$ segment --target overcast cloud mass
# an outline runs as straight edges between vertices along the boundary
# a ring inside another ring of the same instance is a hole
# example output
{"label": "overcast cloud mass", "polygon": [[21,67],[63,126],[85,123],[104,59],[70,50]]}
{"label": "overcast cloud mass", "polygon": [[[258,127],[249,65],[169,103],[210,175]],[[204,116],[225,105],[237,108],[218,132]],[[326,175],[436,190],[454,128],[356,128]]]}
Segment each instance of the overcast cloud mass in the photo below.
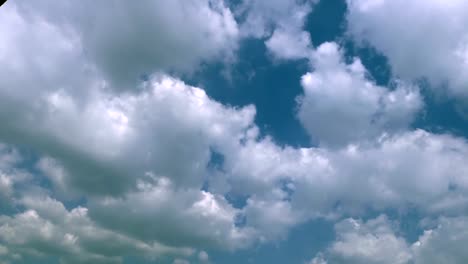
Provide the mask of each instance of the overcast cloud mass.
{"label": "overcast cloud mass", "polygon": [[190,0],[94,1],[8,0],[0,9],[0,264],[56,263],[61,264],[96,263],[136,264],[157,263],[179,264],[280,263],[317,264],[405,264],[468,263],[468,43],[468,2],[461,0]]}

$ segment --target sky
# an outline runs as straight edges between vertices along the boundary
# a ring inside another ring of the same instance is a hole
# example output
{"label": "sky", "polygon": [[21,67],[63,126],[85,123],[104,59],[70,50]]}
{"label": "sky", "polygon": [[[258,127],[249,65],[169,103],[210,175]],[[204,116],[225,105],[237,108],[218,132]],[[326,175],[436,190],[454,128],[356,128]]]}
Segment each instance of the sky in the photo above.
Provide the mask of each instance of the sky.
{"label": "sky", "polygon": [[226,0],[94,1],[8,0],[0,9],[0,264],[67,264],[90,263],[131,264],[228,264],[233,263],[306,264],[406,264],[467,263],[468,254],[468,108],[468,2],[461,0]]}

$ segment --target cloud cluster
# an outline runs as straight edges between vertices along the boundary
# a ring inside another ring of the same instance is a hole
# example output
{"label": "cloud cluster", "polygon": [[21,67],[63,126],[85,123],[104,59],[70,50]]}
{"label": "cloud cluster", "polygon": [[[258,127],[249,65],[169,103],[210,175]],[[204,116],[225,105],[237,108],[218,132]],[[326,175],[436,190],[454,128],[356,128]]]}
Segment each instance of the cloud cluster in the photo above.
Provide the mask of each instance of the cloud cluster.
{"label": "cloud cluster", "polygon": [[381,0],[377,1],[371,0],[347,0],[348,10],[347,18],[349,34],[357,40],[371,45],[387,57],[394,73],[401,77],[411,79],[427,78],[436,88],[445,87],[455,96],[467,96],[466,86],[468,83],[468,31],[466,27],[468,16],[468,3],[464,1],[445,1],[435,0],[425,1]]}
{"label": "cloud cluster", "polygon": [[0,216],[0,240],[4,242],[3,250],[4,260],[17,261],[26,261],[30,259],[38,259],[53,256],[58,257],[62,263],[121,263],[123,256],[140,255],[155,259],[163,254],[184,255],[191,255],[193,250],[186,248],[172,248],[156,243],[150,243],[142,241],[99,227],[88,218],[88,209],[79,207],[69,211],[59,202],[50,198],[30,197],[24,197],[20,203],[30,209],[12,216]]}
{"label": "cloud cluster", "polygon": [[300,120],[313,139],[323,145],[333,146],[346,144],[350,142],[372,138],[379,135],[384,131],[391,132],[406,129],[413,120],[414,116],[421,108],[423,103],[417,87],[401,81],[397,81],[394,89],[379,86],[367,79],[368,74],[358,57],[350,64],[345,64],[342,52],[334,42],[321,44],[313,53],[310,60],[314,71],[303,75],[301,82],[305,93],[300,99],[300,106],[298,116]]}
{"label": "cloud cluster", "polygon": [[296,0],[298,1],[280,0],[269,1],[261,0],[243,0],[236,11],[239,15],[245,17],[240,25],[240,34],[245,37],[252,37],[265,39],[265,45],[275,59],[283,60],[288,59],[302,59],[308,57],[312,46],[311,38],[309,33],[303,29],[307,16],[312,10],[317,1],[313,0]]}
{"label": "cloud cluster", "polygon": [[379,216],[378,218],[372,219],[365,222],[351,218],[343,221],[335,225],[335,230],[337,234],[337,238],[327,250],[326,252],[320,253],[310,261],[311,264],[342,263],[361,264],[359,263],[382,264],[399,263],[403,264],[410,263],[425,263],[429,264],[436,263],[463,263],[468,256],[463,246],[468,241],[468,234],[466,231],[468,221],[465,217],[453,218],[442,218],[437,220],[437,225],[424,231],[417,241],[411,244],[406,241],[398,231],[398,225],[384,216]]}
{"label": "cloud cluster", "polygon": [[[175,263],[186,263],[190,258],[209,263],[208,250],[236,250],[285,238],[291,228],[314,218],[340,219],[345,216],[359,217],[369,209],[378,210],[414,208],[428,216],[451,216],[438,219],[439,226],[432,227],[412,246],[397,232],[390,219],[382,217],[365,222],[351,219],[336,224],[337,240],[311,263],[385,263],[428,262],[427,258],[441,262],[457,262],[465,255],[459,247],[466,239],[465,234],[458,236],[466,226],[468,179],[468,142],[462,138],[410,128],[415,115],[425,106],[418,87],[410,82],[396,79],[390,88],[372,82],[359,58],[348,61],[338,43],[325,43],[314,50],[309,35],[301,28],[315,1],[242,1],[233,11],[221,0],[185,1],[144,1],[138,5],[116,1],[104,4],[86,1],[54,3],[52,9],[37,1],[9,1],[0,11],[0,62],[3,66],[0,76],[0,162],[0,257],[10,262],[58,257],[62,263],[122,263],[124,256],[140,256],[155,260],[169,255]],[[316,147],[279,146],[269,135],[262,136],[255,122],[255,106],[235,107],[221,104],[209,97],[203,89],[189,85],[175,76],[195,70],[200,63],[232,57],[240,37],[260,37],[276,59],[309,59],[311,70],[300,79],[304,93],[298,97],[297,116]],[[348,17],[350,33],[371,43],[388,56],[396,72],[411,79],[429,74],[435,83],[454,76],[445,73],[461,63],[457,55],[443,63],[426,64],[416,57],[411,60],[426,67],[413,65],[408,73],[397,45],[385,46],[390,41],[380,39],[389,23],[382,10],[398,10],[398,1],[350,1]],[[435,51],[442,53],[449,49],[444,39],[439,41]],[[452,35],[463,31],[446,31],[441,27],[436,32]],[[458,2],[442,6],[455,12]],[[450,81],[450,87],[458,87],[463,79]],[[430,67],[443,67],[434,76]],[[422,48],[419,57],[431,57]],[[454,254],[445,246],[451,243]]]}
{"label": "cloud cluster", "polygon": [[[120,1],[116,1],[110,4],[106,3],[96,3],[92,1],[83,1],[77,2],[69,1],[58,4],[50,1],[22,1],[12,8],[13,3],[7,3],[6,8],[16,9],[24,17],[38,24],[42,24],[54,31],[65,31],[69,34],[73,34],[83,56],[90,58],[89,64],[94,64],[112,85],[116,89],[132,89],[143,75],[159,70],[172,70],[193,71],[203,61],[210,60],[231,54],[237,45],[238,27],[231,11],[227,8],[222,0],[184,1],[148,1],[144,0],[137,5]],[[52,43],[51,39],[45,43]]]}

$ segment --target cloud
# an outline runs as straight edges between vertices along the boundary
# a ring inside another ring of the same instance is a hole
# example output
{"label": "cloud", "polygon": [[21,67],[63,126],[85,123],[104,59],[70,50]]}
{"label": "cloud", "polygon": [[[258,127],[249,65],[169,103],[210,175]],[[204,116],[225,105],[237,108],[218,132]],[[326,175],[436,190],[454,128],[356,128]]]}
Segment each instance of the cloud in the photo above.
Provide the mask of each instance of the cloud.
{"label": "cloud", "polygon": [[277,29],[269,39],[265,43],[268,49],[276,58],[281,59],[296,59],[307,58],[312,48],[311,45],[310,35],[304,31],[296,34],[296,32],[292,33],[281,29]]}
{"label": "cloud", "polygon": [[[120,197],[98,196],[88,196],[86,218],[108,231],[147,244],[157,242],[166,247],[201,247],[231,249],[242,248],[258,241],[266,242],[285,238],[291,228],[309,219],[320,217],[337,217],[342,214],[358,214],[367,208],[382,210],[388,208],[416,208],[430,214],[448,213],[459,216],[466,208],[463,202],[468,184],[463,176],[468,170],[464,162],[468,149],[467,144],[464,140],[447,135],[435,135],[419,130],[382,137],[374,143],[369,142],[337,149],[279,147],[267,138],[259,140],[253,134],[246,138],[245,142],[232,148],[221,149],[225,159],[220,172],[227,185],[227,190],[212,188],[202,191],[195,185],[186,185],[169,174],[165,177],[149,173],[137,180],[134,188],[128,190]],[[48,221],[62,218],[68,214],[59,201],[53,211],[34,203],[35,199],[19,199],[20,202]],[[237,209],[225,199],[226,193],[248,197],[245,205]],[[156,218],[159,227],[149,229],[136,227],[152,226]],[[75,230],[71,224],[60,228],[64,230]],[[15,218],[5,217],[11,222]],[[16,245],[12,239],[8,244]]]}
{"label": "cloud", "polygon": [[462,263],[467,257],[466,251],[463,246],[466,242],[468,238],[468,234],[466,230],[468,222],[465,217],[453,218],[441,218],[436,220],[437,226],[424,232],[417,241],[412,244],[408,243],[403,236],[399,234],[397,223],[391,221],[386,217],[382,215],[377,218],[369,220],[365,222],[351,218],[342,221],[335,225],[335,229],[337,238],[328,248],[325,252],[319,253],[315,258],[311,260],[310,264],[341,263],[350,263],[354,264],[363,263],[377,264],[392,263],[425,263],[429,264],[436,263]]}
{"label": "cloud", "polygon": [[[301,27],[314,2],[273,1],[246,1],[241,3],[236,18],[246,16],[239,24],[221,0],[144,2],[139,6],[123,3],[62,2],[46,9],[45,2],[6,3],[0,18],[0,61],[5,68],[0,74],[0,141],[6,143],[0,147],[0,253],[9,260],[57,256],[65,263],[93,262],[120,263],[123,256],[138,255],[152,259],[167,255],[177,263],[196,258],[207,263],[209,256],[201,250],[239,250],[256,244],[286,239],[290,229],[313,218],[338,219],[344,215],[358,216],[370,208],[375,210],[415,208],[428,215],[461,216],[466,210],[468,144],[465,139],[408,128],[423,104],[416,86],[396,80],[393,87],[380,87],[370,80],[359,58],[348,64],[336,43],[325,43],[313,51],[310,38]],[[312,71],[302,77],[304,94],[298,102],[298,117],[313,140],[320,142],[317,147],[280,146],[269,136],[262,136],[255,122],[255,106],[232,107],[213,100],[200,88],[191,86],[174,76],[194,70],[202,62],[230,57],[241,37],[260,37],[276,59],[310,59]],[[418,252],[396,235],[387,219],[358,222],[363,228],[351,229],[345,223],[337,226],[340,241],[315,262],[326,261],[328,254],[377,261],[381,252]],[[453,231],[440,227],[421,238],[421,255],[426,247],[442,248],[436,241]],[[369,245],[373,252],[351,252],[348,246],[355,237],[362,247]],[[22,160],[22,151],[32,151],[34,158]],[[451,218],[447,225],[463,226]]]}
{"label": "cloud", "polygon": [[448,86],[450,93],[455,96],[460,95],[466,96],[466,86],[468,82],[468,31],[465,26],[467,22],[468,6],[466,1],[441,1],[437,0],[423,1],[381,0],[377,1],[367,0],[348,0],[348,9],[347,18],[349,34],[357,41],[368,43],[387,56],[393,71],[396,75],[406,79],[413,79],[426,78],[435,87]]}
{"label": "cloud", "polygon": [[[462,214],[467,206],[462,202],[465,197],[464,193],[467,187],[466,175],[468,168],[463,161],[468,153],[468,145],[466,140],[446,135],[436,135],[420,130],[390,136],[384,136],[372,144],[364,144],[352,145],[340,150],[304,150],[299,163],[315,159],[315,164],[321,164],[315,167],[314,173],[303,173],[294,181],[295,189],[291,199],[296,208],[307,208],[313,214],[314,210],[325,212],[333,209],[334,212],[361,213],[370,208],[381,210],[387,208],[401,209],[406,208],[417,208],[428,213],[441,213]],[[309,169],[314,166],[304,166],[304,170]]]}
{"label": "cloud", "polygon": [[155,178],[155,183],[140,183],[138,191],[126,194],[126,198],[118,199],[106,198],[90,202],[90,211],[91,217],[103,225],[141,239],[145,241],[157,240],[165,244],[177,247],[197,245],[198,248],[235,249],[248,247],[254,239],[254,230],[248,227],[242,228],[236,225],[237,217],[241,214],[240,210],[233,208],[222,196],[194,189],[182,189],[177,187],[167,178]]}
{"label": "cloud", "polygon": [[94,224],[88,217],[88,210],[82,207],[78,207],[69,211],[59,201],[46,197],[24,197],[21,202],[27,209],[23,212],[12,216],[0,216],[0,241],[4,242],[4,250],[7,260],[14,259],[32,259],[37,260],[54,256],[60,259],[61,263],[122,263],[122,255],[139,255],[151,258],[159,257],[163,254],[184,255],[191,254],[192,250],[188,248],[171,248],[155,242],[147,243],[102,228]]}
{"label": "cloud", "polygon": [[10,212],[14,208],[16,199],[17,199],[15,190],[19,187],[23,187],[24,183],[28,182],[31,178],[31,176],[28,172],[23,170],[17,167],[23,162],[23,160],[19,152],[14,148],[8,145],[0,143],[0,215],[3,213]]}
{"label": "cloud", "polygon": [[[152,259],[169,256],[192,256],[195,248],[203,247],[229,250],[248,247],[255,239],[256,232],[250,227],[238,227],[236,222],[241,210],[232,207],[222,196],[193,188],[188,188],[175,184],[167,177],[148,176],[147,181],[139,180],[135,190],[127,192],[123,198],[86,196],[87,204],[69,210],[59,201],[49,197],[52,191],[39,186],[34,183],[43,180],[39,174],[31,174],[31,178],[23,179],[25,188],[9,185],[9,194],[13,199],[10,206],[15,208],[13,215],[0,214],[0,241],[8,260],[21,259],[48,259],[53,256],[60,258],[63,263],[121,263],[124,256],[137,256]],[[15,163],[0,169],[2,176],[7,170],[15,174],[8,177],[18,183],[22,173],[29,173],[15,168]],[[200,253],[200,258],[206,262],[207,254]],[[14,153],[14,148],[4,147]],[[3,155],[0,160],[8,160]],[[39,163],[43,163],[44,159],[40,159]],[[154,226],[155,220],[159,225]]]}
{"label": "cloud", "polygon": [[464,246],[468,241],[468,220],[466,216],[461,217],[451,218],[443,217],[436,221],[437,226],[431,229],[426,230],[416,243],[411,246],[415,256],[415,263],[419,264],[422,263],[432,264],[439,263],[463,263],[468,258],[468,254]]}
{"label": "cloud", "polygon": [[[69,1],[60,4],[32,1],[23,1],[19,3],[7,3],[11,7],[5,9],[17,9],[23,17],[36,23],[49,25],[61,31],[72,32],[83,56],[103,74],[113,89],[133,89],[143,75],[160,70],[175,70],[189,72],[193,71],[203,61],[221,58],[232,53],[236,49],[238,34],[237,24],[231,12],[224,4],[223,0],[183,1],[148,1],[144,0],[137,5],[120,1],[111,4],[88,1],[73,2]],[[40,43],[34,42],[26,45],[40,45]]]}
{"label": "cloud", "polygon": [[246,37],[265,38],[265,45],[274,58],[282,60],[287,59],[298,59],[307,58],[310,52],[312,45],[309,33],[303,30],[303,27],[307,16],[312,9],[312,6],[318,1],[303,0],[298,1],[278,0],[271,1],[259,0],[244,0],[235,10],[239,17],[246,17],[240,20],[240,32],[241,36]]}
{"label": "cloud", "polygon": [[[384,134],[375,140],[351,144],[345,147],[332,149],[320,148],[303,148],[279,147],[267,139],[256,142],[248,141],[236,156],[226,155],[224,170],[233,194],[248,197],[245,211],[263,209],[259,214],[266,215],[287,211],[287,215],[280,213],[281,217],[265,217],[264,220],[284,224],[285,226],[263,222],[260,226],[265,228],[276,227],[268,231],[273,234],[278,226],[286,227],[301,223],[306,219],[318,217],[332,217],[343,214],[360,214],[371,208],[375,210],[416,208],[429,214],[446,214],[461,215],[466,209],[466,196],[467,182],[464,176],[468,171],[464,158],[468,153],[468,144],[466,140],[448,135],[435,135],[422,130],[417,130],[389,135]],[[257,214],[251,213],[252,219]]]}
{"label": "cloud", "polygon": [[[411,254],[408,246],[406,242],[403,238],[397,236],[391,226],[391,222],[384,216],[379,217],[368,221],[364,223],[361,221],[353,219],[347,219],[335,225],[337,236],[336,241],[334,241],[327,251],[327,261],[331,263],[343,263],[358,264],[363,263],[382,264],[389,263],[402,264],[407,263],[411,258]],[[323,255],[319,255],[310,263],[328,263],[323,259]]]}
{"label": "cloud", "polygon": [[[57,165],[62,166],[61,181],[67,181],[66,185],[91,194],[118,194],[135,185],[136,179],[144,177],[146,172],[151,172],[161,175],[168,175],[179,184],[190,186],[201,186],[210,160],[210,148],[230,149],[236,147],[252,124],[255,111],[251,106],[239,109],[226,107],[209,99],[203,90],[188,86],[179,80],[162,75],[151,80],[139,95],[130,94],[118,96],[97,91],[84,105],[80,105],[75,98],[63,91],[46,93],[38,100],[40,108],[35,110],[32,119],[28,117],[31,113],[26,108],[24,112],[19,113],[10,128],[13,133],[3,136],[4,140],[26,144],[40,152],[56,160]],[[57,178],[57,175],[49,172],[50,176]],[[174,164],[176,156],[178,165]],[[43,161],[42,168],[47,167]],[[108,183],[111,178],[113,183]]]}
{"label": "cloud", "polygon": [[246,224],[256,229],[261,240],[269,241],[284,238],[290,228],[310,219],[321,217],[336,218],[342,215],[360,215],[371,209],[378,211],[389,209],[415,209],[430,215],[462,215],[466,208],[466,191],[468,187],[465,175],[468,171],[464,160],[468,153],[468,144],[466,140],[448,135],[437,135],[421,130],[385,134],[372,141],[366,141],[332,149],[322,148],[305,148],[279,147],[267,138],[259,141],[248,140],[237,152],[226,152],[223,169],[228,188],[228,194],[247,198],[243,210]]}
{"label": "cloud", "polygon": [[397,80],[394,90],[376,85],[373,81],[367,79],[367,72],[358,57],[350,64],[345,63],[342,52],[335,42],[321,44],[313,53],[311,60],[313,71],[304,75],[301,80],[304,92],[303,96],[299,97],[299,104],[298,117],[312,139],[326,146],[334,146],[345,145],[351,142],[375,138],[384,132],[391,132],[400,131],[407,128],[412,121],[415,115],[421,108],[423,103],[417,87]]}

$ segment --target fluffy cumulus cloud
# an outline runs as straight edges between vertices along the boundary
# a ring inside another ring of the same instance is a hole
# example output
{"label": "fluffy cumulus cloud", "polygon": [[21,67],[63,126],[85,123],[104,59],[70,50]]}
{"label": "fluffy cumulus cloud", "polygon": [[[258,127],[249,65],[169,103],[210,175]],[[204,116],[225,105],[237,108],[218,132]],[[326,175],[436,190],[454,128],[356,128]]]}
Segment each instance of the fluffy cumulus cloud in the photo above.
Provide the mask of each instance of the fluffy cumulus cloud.
{"label": "fluffy cumulus cloud", "polygon": [[417,242],[412,245],[412,250],[414,253],[415,263],[419,264],[426,263],[430,264],[441,263],[463,263],[468,258],[468,254],[464,246],[468,240],[468,220],[466,216],[453,218],[443,217],[436,222],[436,227],[427,229]]}
{"label": "fluffy cumulus cloud", "polygon": [[17,261],[32,259],[38,260],[52,256],[58,257],[62,263],[122,263],[122,255],[143,255],[149,258],[156,258],[163,254],[184,255],[189,255],[193,253],[190,248],[172,248],[154,242],[150,243],[137,240],[118,233],[101,228],[93,223],[89,218],[87,209],[80,207],[68,211],[61,203],[50,198],[26,197],[20,202],[29,209],[12,216],[0,216],[0,240],[4,242],[3,250],[6,260]]}
{"label": "fluffy cumulus cloud", "polygon": [[32,175],[18,167],[19,164],[22,163],[22,158],[19,152],[14,148],[8,145],[0,143],[0,214],[6,212],[10,212],[14,207],[15,201],[17,197],[16,194],[16,188],[20,187],[30,180]]}
{"label": "fluffy cumulus cloud", "polygon": [[337,235],[337,239],[330,247],[327,252],[325,259],[323,254],[319,254],[311,263],[351,263],[355,264],[362,263],[382,264],[387,263],[397,263],[402,264],[407,263],[411,258],[411,253],[405,240],[397,236],[387,218],[383,216],[370,220],[364,223],[361,221],[353,219],[348,219],[338,223],[335,227]]}
{"label": "fluffy cumulus cloud", "polygon": [[411,263],[425,263],[429,264],[436,263],[463,263],[468,256],[463,246],[466,242],[468,238],[468,234],[466,231],[466,226],[468,222],[465,217],[457,218],[443,218],[436,220],[436,226],[425,230],[418,240],[412,244],[405,240],[398,230],[398,224],[389,220],[384,215],[366,222],[350,218],[342,221],[335,225],[336,239],[325,252],[321,252],[313,259],[309,262],[310,264],[343,263],[351,263],[355,264],[362,263],[378,264],[395,263],[400,263],[404,264]]}
{"label": "fluffy cumulus cloud", "polygon": [[417,88],[410,84],[395,80],[396,85],[394,89],[379,86],[367,79],[368,74],[358,57],[350,64],[345,63],[342,52],[336,43],[324,43],[315,50],[311,57],[311,63],[314,70],[304,75],[301,81],[305,95],[299,98],[300,105],[298,115],[300,120],[313,139],[323,145],[343,145],[353,141],[372,138],[379,135],[383,132],[391,132],[406,129],[422,106],[422,100]]}
{"label": "fluffy cumulus cloud", "polygon": [[[169,245],[194,245],[235,249],[249,244],[252,238],[250,228],[240,229],[236,227],[237,211],[220,196],[199,190],[210,172],[207,168],[212,150],[233,151],[240,146],[240,141],[250,138],[249,132],[255,110],[251,107],[237,109],[225,107],[209,99],[201,89],[188,86],[180,81],[164,76],[158,76],[139,95],[115,96],[108,94],[99,94],[80,108],[74,98],[62,91],[45,96],[41,109],[37,111],[34,120],[18,118],[10,128],[14,131],[19,131],[23,128],[36,126],[36,130],[29,135],[29,146],[46,155],[38,161],[36,168],[51,181],[58,194],[66,199],[89,194],[90,214],[103,225],[146,241],[161,241]],[[1,187],[6,190],[1,196],[8,195],[12,191],[10,177],[2,175]],[[157,219],[159,227],[148,232],[147,226],[151,226]],[[14,137],[7,135],[4,139],[13,141]],[[186,222],[199,224],[187,226]],[[186,225],[185,231],[179,228]]]}
{"label": "fluffy cumulus cloud", "polygon": [[267,47],[276,58],[281,59],[299,59],[308,57],[310,52],[312,43],[311,42],[310,36],[307,32],[291,33],[286,30],[282,29],[277,29],[269,39],[265,43]]}
{"label": "fluffy cumulus cloud", "polygon": [[[152,73],[157,70],[175,70],[193,71],[200,62],[231,54],[237,45],[238,28],[231,12],[225,5],[222,0],[211,0],[191,1],[143,1],[137,5],[116,0],[112,4],[89,1],[73,2],[69,1],[58,4],[47,1],[21,1],[7,4],[7,9],[14,9],[22,14],[23,18],[30,22],[41,25],[53,32],[64,31],[75,36],[75,41],[84,57],[89,57],[91,61],[116,89],[131,89],[143,75]],[[5,25],[6,30],[11,31],[12,27]],[[53,43],[50,39],[41,43]],[[27,43],[23,45],[35,45],[35,43]]]}
{"label": "fluffy cumulus cloud", "polygon": [[344,150],[320,152],[326,166],[322,174],[302,178],[296,188],[297,202],[307,207],[306,201],[319,201],[320,206],[334,206],[335,210],[360,211],[369,206],[377,209],[388,208],[402,208],[414,205],[426,211],[439,212],[450,212],[462,214],[465,209],[464,194],[467,187],[466,175],[468,168],[463,161],[467,154],[468,146],[466,141],[446,135],[434,135],[421,130],[388,137],[382,137],[374,144],[350,145]]}
{"label": "fluffy cumulus cloud", "polygon": [[[260,211],[263,216],[281,212],[289,212],[276,217],[252,218],[263,221],[261,226],[286,227],[299,223],[303,220],[321,216],[337,217],[341,214],[361,214],[368,208],[379,210],[386,209],[417,208],[430,214],[446,213],[461,216],[466,209],[466,198],[468,168],[464,161],[468,153],[468,144],[465,140],[447,135],[436,135],[420,130],[392,135],[385,135],[371,143],[352,144],[344,148],[338,149],[310,148],[297,149],[291,148],[278,148],[274,151],[265,147],[265,142],[257,142],[258,152],[250,152],[250,161],[241,162],[230,174],[235,178],[230,181],[233,187],[249,184],[250,188],[245,188],[237,192],[253,194],[248,200],[246,211],[262,208],[268,211]],[[269,175],[262,178],[258,175]]]}
{"label": "fluffy cumulus cloud", "polygon": [[[468,184],[468,142],[462,138],[410,128],[415,115],[424,106],[418,88],[409,82],[397,80],[388,88],[374,84],[358,57],[349,62],[337,43],[326,43],[315,49],[302,24],[316,1],[242,1],[236,5],[229,5],[220,0],[184,1],[144,1],[138,5],[115,1],[107,4],[65,1],[46,8],[48,1],[8,1],[0,10],[0,121],[0,258],[5,263],[22,263],[36,260],[66,263],[123,263],[125,257],[135,256],[166,263],[212,263],[211,251],[230,251],[250,248],[254,245],[285,239],[292,228],[311,219],[324,218],[334,221],[350,216],[359,218],[369,209],[376,211],[413,208],[435,223],[414,243],[409,243],[398,231],[397,224],[386,217],[365,221],[349,219],[336,224],[337,240],[311,263],[404,263],[457,262],[466,257],[460,246],[466,242],[466,219]],[[202,62],[226,59],[233,55],[239,39],[246,37],[261,38],[271,55],[278,59],[309,59],[311,68],[300,80],[304,91],[297,100],[297,116],[316,147],[280,146],[255,124],[256,109],[253,105],[231,106],[215,101],[201,88],[192,86],[175,76],[196,70]],[[361,19],[388,2],[349,1],[351,22],[356,11],[363,12]],[[359,37],[360,28],[350,22],[350,29]],[[371,29],[363,29],[369,42],[374,36]],[[442,6],[455,11],[458,2]],[[465,51],[457,45],[457,57]],[[460,63],[453,58],[446,61]]]}
{"label": "fluffy cumulus cloud", "polygon": [[[71,174],[79,169],[82,163],[90,163],[87,167],[101,172],[101,178],[86,179],[69,175],[75,186],[91,191],[115,190],[117,192],[130,186],[137,177],[143,177],[148,171],[163,176],[169,175],[179,184],[189,186],[201,186],[207,164],[210,160],[210,148],[234,148],[239,140],[247,136],[246,132],[251,124],[255,111],[251,106],[240,109],[228,108],[210,100],[203,90],[185,85],[180,81],[164,76],[160,76],[150,82],[140,94],[116,97],[105,95],[99,95],[92,101],[88,101],[87,106],[80,108],[67,94],[53,93],[47,100],[50,107],[45,113],[37,117],[36,120],[43,120],[44,135],[54,135],[64,147],[63,152],[71,152],[69,158],[63,153],[47,153],[51,156],[61,160],[63,165]],[[108,186],[107,177],[119,179],[116,184],[124,185]],[[67,131],[62,128],[65,124],[69,124]],[[98,131],[92,127],[101,127]],[[177,160],[178,165],[173,163]]]}
{"label": "fluffy cumulus cloud", "polygon": [[240,25],[240,34],[245,37],[253,37],[266,39],[265,43],[267,48],[274,58],[282,60],[287,59],[296,59],[307,58],[310,52],[312,44],[309,33],[303,30],[304,23],[309,12],[311,12],[313,6],[318,1],[312,0],[296,0],[298,1],[280,0],[269,1],[261,0],[243,0],[235,12],[245,17]]}
{"label": "fluffy cumulus cloud", "polygon": [[[18,113],[17,119],[11,122],[11,131],[23,131],[21,140],[35,147],[53,158],[58,158],[67,170],[64,180],[72,180],[75,186],[91,192],[105,189],[110,192],[117,192],[126,188],[129,179],[125,175],[132,173],[132,177],[144,176],[145,172],[152,171],[159,174],[170,175],[181,184],[201,184],[204,169],[210,158],[210,146],[228,147],[243,137],[253,118],[254,109],[250,107],[237,110],[224,107],[218,103],[210,101],[203,91],[197,88],[191,88],[179,81],[164,76],[148,86],[148,90],[138,95],[115,97],[111,95],[101,94],[95,96],[84,105],[79,105],[77,101],[63,90],[44,95],[40,108],[31,116],[29,111]],[[13,141],[18,140],[17,134],[5,135],[5,139]],[[93,178],[73,177],[73,172],[90,175]],[[117,180],[115,186],[106,183],[106,176]],[[183,166],[174,166],[171,160],[176,157]],[[34,131],[21,130],[28,127],[35,127]],[[174,109],[174,105],[184,105],[184,108]]]}
{"label": "fluffy cumulus cloud", "polygon": [[[236,221],[240,211],[234,208],[221,196],[194,189],[186,190],[182,189],[176,190],[168,178],[158,178],[155,183],[140,183],[137,192],[127,194],[126,198],[120,199],[109,198],[92,201],[90,205],[90,212],[95,219],[102,224],[147,241],[158,240],[168,245],[179,246],[177,247],[196,245],[203,248],[216,248],[235,249],[247,247],[251,241],[254,230],[248,227],[240,228],[236,226]],[[148,229],[155,222],[158,226]]]}
{"label": "fluffy cumulus cloud", "polygon": [[435,87],[448,86],[451,92],[457,95],[467,95],[468,73],[468,31],[466,27],[468,20],[468,3],[462,0],[448,1],[432,0],[428,1],[378,0],[348,0],[348,12],[347,17],[349,33],[356,39],[371,45],[388,57],[392,70],[399,76],[410,79],[425,78],[431,82]]}
{"label": "fluffy cumulus cloud", "polygon": [[19,166],[24,160],[16,149],[2,144],[0,156],[0,171],[2,187],[2,203],[0,219],[0,255],[3,263],[22,263],[31,261],[59,259],[61,263],[122,263],[123,256],[143,256],[149,259],[157,259],[163,256],[192,256],[195,251],[189,247],[174,247],[165,245],[155,240],[142,240],[99,226],[89,216],[88,209],[80,206],[68,210],[62,202],[50,197],[50,191],[34,184],[39,178],[30,171]]}
{"label": "fluffy cumulus cloud", "polygon": [[[3,254],[9,254],[8,259],[58,255],[64,263],[121,262],[123,254],[151,257],[172,253],[171,245],[205,246],[231,249],[243,246],[251,239],[249,229],[238,229],[235,222],[238,212],[222,196],[200,190],[210,172],[207,168],[213,149],[228,151],[237,147],[248,137],[255,111],[251,106],[238,109],[224,106],[208,98],[204,91],[163,74],[156,74],[148,80],[132,87],[132,92],[115,92],[143,73],[176,68],[184,70],[198,62],[232,50],[238,27],[222,1],[161,2],[135,6],[121,4],[89,8],[90,3],[65,3],[46,10],[43,2],[8,3],[2,10],[2,38],[0,58],[5,67],[1,77],[1,141],[29,148],[40,155],[36,165],[21,169],[20,154],[10,145],[2,145],[0,188],[1,213],[14,207],[17,214],[2,216],[0,240]],[[29,194],[53,191],[31,186],[46,179],[51,181],[54,194],[65,200],[85,198],[89,203],[92,214],[84,207],[67,211],[59,200],[53,203],[61,210],[53,216],[69,222],[54,222],[24,201]],[[146,235],[143,229],[128,230],[128,222],[150,224],[157,218],[161,220],[159,227]],[[128,215],[124,222],[108,224],[134,207],[141,202],[141,209]],[[114,240],[120,245],[95,252],[91,243],[105,244]],[[179,239],[170,231],[186,225]],[[105,228],[112,227],[114,231],[99,228],[90,214]],[[168,15],[179,9],[185,12],[179,16]],[[179,54],[181,58],[163,58],[168,54]],[[196,221],[203,229],[185,223]],[[188,30],[181,33],[171,27]],[[118,12],[122,19],[114,19]],[[161,199],[158,205],[153,199]],[[142,17],[140,11],[148,12]],[[75,221],[75,214],[81,218]]]}

